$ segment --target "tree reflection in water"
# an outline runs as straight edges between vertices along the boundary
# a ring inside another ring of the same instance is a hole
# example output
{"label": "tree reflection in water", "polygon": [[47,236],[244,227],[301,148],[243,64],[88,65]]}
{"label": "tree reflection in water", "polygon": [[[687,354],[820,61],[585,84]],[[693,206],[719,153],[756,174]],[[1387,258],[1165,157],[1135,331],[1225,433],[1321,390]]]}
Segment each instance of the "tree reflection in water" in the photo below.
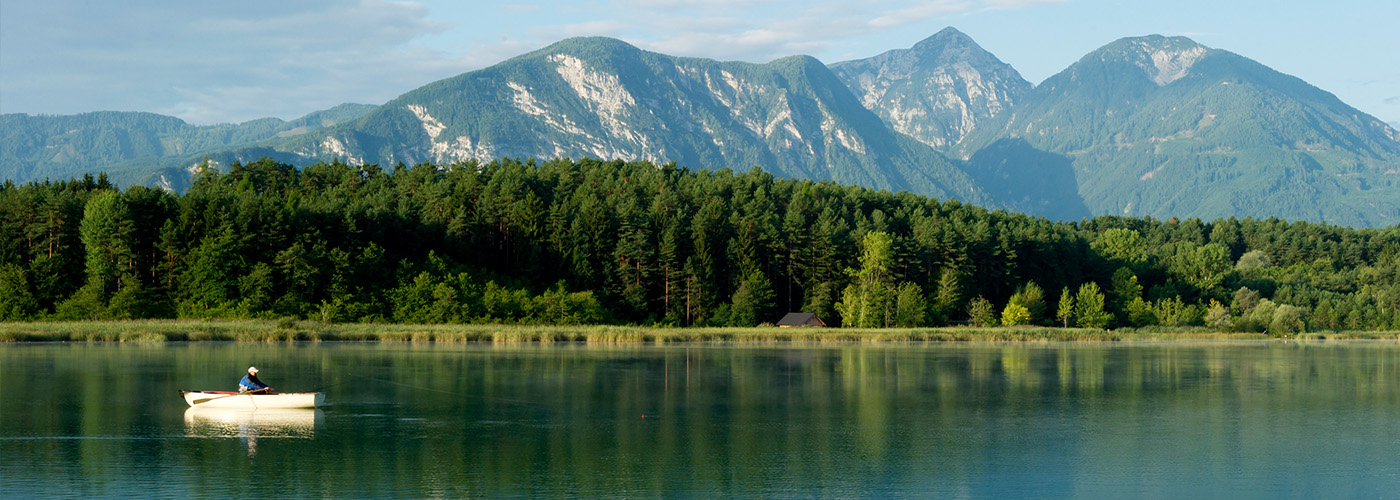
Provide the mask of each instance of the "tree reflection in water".
{"label": "tree reflection in water", "polygon": [[[297,497],[414,498],[437,497],[960,497],[1006,498],[1155,496],[1174,498],[1392,497],[1400,458],[1400,428],[1392,425],[1400,400],[1400,343],[1378,342],[1287,342],[784,344],[579,344],[323,343],[319,344],[177,343],[142,345],[71,344],[0,346],[0,456],[29,458],[0,462],[0,496],[41,498],[79,496],[275,498]],[[284,386],[297,390],[334,386],[335,406],[324,410],[253,411],[189,409],[177,391],[227,383],[223,375],[255,363],[290,375]]]}

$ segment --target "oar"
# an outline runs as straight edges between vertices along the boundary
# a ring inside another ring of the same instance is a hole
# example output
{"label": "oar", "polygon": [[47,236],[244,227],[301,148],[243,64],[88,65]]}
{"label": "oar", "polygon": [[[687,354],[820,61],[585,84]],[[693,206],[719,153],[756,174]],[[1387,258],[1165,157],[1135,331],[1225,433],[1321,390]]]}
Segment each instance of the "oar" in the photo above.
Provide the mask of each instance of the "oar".
{"label": "oar", "polygon": [[192,405],[197,405],[213,400],[240,395],[245,395],[259,392],[269,390],[270,387],[266,388],[258,389],[250,391],[241,392],[234,394],[210,398],[197,399],[192,401]]}

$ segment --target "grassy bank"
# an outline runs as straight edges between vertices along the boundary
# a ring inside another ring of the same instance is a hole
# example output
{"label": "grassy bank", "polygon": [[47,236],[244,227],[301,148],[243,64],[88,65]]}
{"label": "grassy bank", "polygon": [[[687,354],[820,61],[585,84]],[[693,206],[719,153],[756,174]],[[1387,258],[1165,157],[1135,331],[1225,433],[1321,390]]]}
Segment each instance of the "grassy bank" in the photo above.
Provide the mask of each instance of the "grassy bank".
{"label": "grassy bank", "polygon": [[[919,341],[1072,341],[1261,340],[1270,338],[1260,334],[1223,332],[1193,329],[1102,330],[1031,327],[976,328],[962,327],[897,329],[691,328],[661,328],[630,326],[565,326],[326,324],[312,321],[272,320],[139,320],[135,321],[0,323],[0,342],[81,342],[86,341],[129,342],[200,341],[394,341],[419,342],[602,342],[606,343],[723,341],[736,342],[896,342]],[[1398,339],[1400,332],[1313,332],[1296,337],[1310,339]]]}

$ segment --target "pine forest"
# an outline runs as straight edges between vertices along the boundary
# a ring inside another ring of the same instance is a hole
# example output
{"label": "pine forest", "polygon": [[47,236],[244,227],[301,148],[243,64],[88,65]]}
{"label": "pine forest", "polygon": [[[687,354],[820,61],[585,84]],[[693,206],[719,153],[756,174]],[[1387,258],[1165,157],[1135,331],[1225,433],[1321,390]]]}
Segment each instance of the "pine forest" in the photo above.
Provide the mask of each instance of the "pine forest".
{"label": "pine forest", "polygon": [[586,160],[507,160],[391,168],[324,163],[301,168],[267,159],[199,173],[183,195],[136,185],[119,191],[104,177],[0,185],[0,321],[154,318],[298,318],[329,322],[563,324],[750,326],[772,323],[789,311],[812,312],[831,326],[889,327],[1029,325],[1123,328],[1168,327],[1289,334],[1307,330],[1400,330],[1400,227],[1360,229],[1275,219],[1169,220],[1105,216],[1065,223],[925,197],[822,182],[782,179],[761,171],[702,170],[640,162]]}

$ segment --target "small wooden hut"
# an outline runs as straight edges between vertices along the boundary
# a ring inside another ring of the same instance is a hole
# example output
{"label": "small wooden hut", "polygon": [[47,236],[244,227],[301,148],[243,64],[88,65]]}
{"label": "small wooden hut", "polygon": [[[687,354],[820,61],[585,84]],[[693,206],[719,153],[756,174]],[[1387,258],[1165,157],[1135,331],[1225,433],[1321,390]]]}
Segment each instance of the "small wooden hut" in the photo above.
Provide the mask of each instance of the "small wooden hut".
{"label": "small wooden hut", "polygon": [[825,323],[813,313],[791,312],[783,317],[776,325],[783,328],[796,327],[826,327]]}

